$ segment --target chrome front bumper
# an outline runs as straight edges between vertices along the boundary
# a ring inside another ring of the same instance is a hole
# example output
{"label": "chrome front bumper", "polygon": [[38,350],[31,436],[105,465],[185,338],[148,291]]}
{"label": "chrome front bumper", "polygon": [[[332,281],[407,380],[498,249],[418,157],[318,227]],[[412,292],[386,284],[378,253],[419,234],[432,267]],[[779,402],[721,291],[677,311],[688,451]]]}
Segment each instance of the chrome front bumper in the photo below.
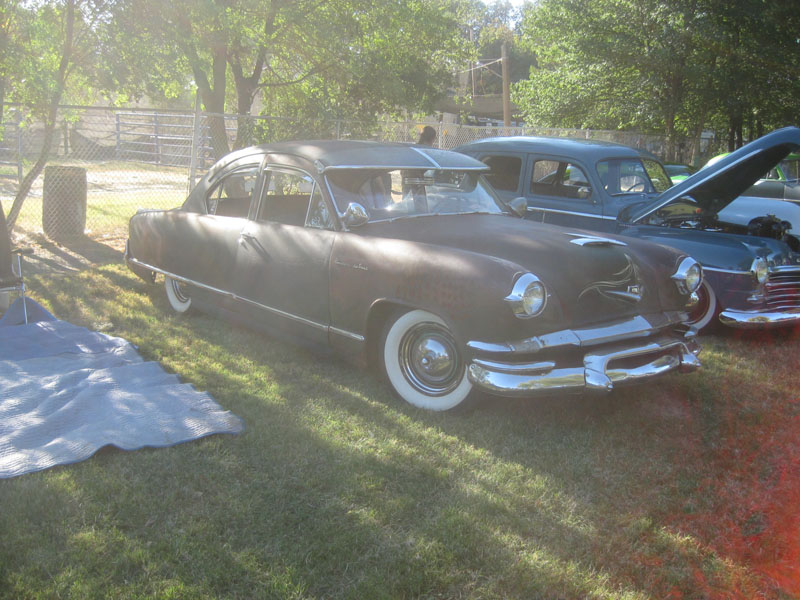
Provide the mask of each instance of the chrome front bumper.
{"label": "chrome front bumper", "polygon": [[792,325],[800,323],[800,307],[781,311],[753,311],[730,309],[723,310],[719,315],[719,319],[722,324],[730,327],[747,329],[752,328],[765,328]]}
{"label": "chrome front bumper", "polygon": [[[468,376],[473,385],[490,393],[503,396],[521,397],[552,393],[590,391],[608,392],[618,386],[641,382],[674,371],[686,372],[695,370],[701,365],[696,355],[700,352],[693,329],[684,329],[681,333],[669,331],[655,331],[652,324],[641,316],[618,325],[616,336],[598,335],[599,331],[610,333],[608,328],[562,332],[548,336],[551,341],[557,340],[562,343],[547,344],[540,338],[502,345],[470,343],[469,347],[483,355],[494,352],[498,357],[473,356],[468,368]],[[540,360],[519,361],[519,351],[522,347],[530,357],[531,348]]]}

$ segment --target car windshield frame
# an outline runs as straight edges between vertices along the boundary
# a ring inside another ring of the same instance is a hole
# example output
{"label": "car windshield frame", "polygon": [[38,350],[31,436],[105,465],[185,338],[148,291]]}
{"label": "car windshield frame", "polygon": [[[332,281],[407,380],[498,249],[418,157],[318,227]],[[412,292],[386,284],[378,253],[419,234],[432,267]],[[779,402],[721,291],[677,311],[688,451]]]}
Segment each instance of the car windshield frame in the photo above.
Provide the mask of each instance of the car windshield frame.
{"label": "car windshield frame", "polygon": [[359,169],[330,169],[325,172],[325,182],[340,218],[344,214],[349,204],[356,203],[363,206],[369,216],[369,223],[406,218],[440,215],[479,214],[507,214],[509,210],[485,179],[483,172],[470,169],[448,168],[414,169],[379,168],[373,169],[363,168]]}
{"label": "car windshield frame", "polygon": [[[613,197],[633,195],[664,193],[672,184],[670,177],[660,162],[646,157],[610,157],[597,161],[595,168],[606,192]],[[604,178],[604,171],[600,166],[604,164],[608,165],[605,170],[607,177]],[[660,184],[663,179],[664,184]]]}

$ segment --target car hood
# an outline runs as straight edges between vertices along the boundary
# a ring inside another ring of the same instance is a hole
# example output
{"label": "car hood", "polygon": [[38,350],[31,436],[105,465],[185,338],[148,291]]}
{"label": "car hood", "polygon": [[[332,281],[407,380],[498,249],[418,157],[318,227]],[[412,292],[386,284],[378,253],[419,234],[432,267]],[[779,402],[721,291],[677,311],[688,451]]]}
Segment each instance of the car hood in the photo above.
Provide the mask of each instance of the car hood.
{"label": "car hood", "polygon": [[768,134],[744,146],[665,191],[653,200],[642,204],[627,211],[624,220],[630,223],[639,222],[660,208],[682,197],[691,196],[707,215],[716,214],[749,188],[790,153],[800,148],[800,128],[788,127]]}
{"label": "car hood", "polygon": [[800,255],[791,251],[786,243],[771,238],[734,234],[719,235],[718,233],[688,228],[675,228],[645,225],[631,225],[622,230],[625,236],[630,236],[655,243],[667,245],[685,252],[700,262],[704,268],[709,268],[741,272],[749,271],[754,258],[763,257],[771,267],[791,266],[800,268]]}
{"label": "car hood", "polygon": [[[371,223],[357,230],[362,235],[403,240],[429,246],[427,253],[430,259],[442,248],[480,255],[508,264],[516,265],[519,272],[528,271],[537,275],[560,300],[566,317],[574,324],[666,310],[682,310],[686,300],[675,296],[676,286],[669,280],[684,253],[674,249],[634,239],[571,228],[541,224],[505,215],[475,215],[429,216]],[[640,298],[633,300],[625,294],[634,294],[638,290],[646,290]]]}

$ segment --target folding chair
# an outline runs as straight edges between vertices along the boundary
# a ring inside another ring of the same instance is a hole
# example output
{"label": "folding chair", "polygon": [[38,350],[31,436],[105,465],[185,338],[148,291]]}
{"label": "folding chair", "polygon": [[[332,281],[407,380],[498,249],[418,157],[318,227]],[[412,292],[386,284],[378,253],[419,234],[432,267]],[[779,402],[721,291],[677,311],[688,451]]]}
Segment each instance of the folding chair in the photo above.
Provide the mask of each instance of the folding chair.
{"label": "folding chair", "polygon": [[21,294],[24,318],[24,323],[28,323],[27,303],[25,297],[26,289],[22,274],[22,256],[33,254],[32,248],[12,248],[10,237],[2,204],[0,202],[0,293],[15,291]]}

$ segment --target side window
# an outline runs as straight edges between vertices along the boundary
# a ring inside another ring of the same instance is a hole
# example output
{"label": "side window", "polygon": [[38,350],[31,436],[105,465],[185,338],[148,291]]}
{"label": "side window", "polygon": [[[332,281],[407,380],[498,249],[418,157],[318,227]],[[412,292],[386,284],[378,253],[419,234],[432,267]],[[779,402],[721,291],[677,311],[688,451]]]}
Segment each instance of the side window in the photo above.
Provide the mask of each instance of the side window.
{"label": "side window", "polygon": [[322,229],[334,229],[333,221],[320,189],[319,185],[314,185],[314,189],[311,198],[306,224],[308,227]]}
{"label": "side window", "polygon": [[564,176],[562,180],[563,196],[575,199],[584,199],[589,197],[591,189],[588,179],[582,169],[578,166],[573,164],[567,163],[564,172]]}
{"label": "side window", "polygon": [[491,186],[497,190],[515,192],[519,189],[519,185],[522,162],[521,157],[505,156],[486,156],[481,159],[492,170],[485,176]]}
{"label": "side window", "polygon": [[560,163],[556,161],[548,160],[538,160],[534,162],[530,185],[531,192],[535,194],[546,195],[558,195],[556,192],[556,185],[558,182]]}
{"label": "side window", "polygon": [[537,160],[534,164],[531,180],[531,191],[536,194],[575,199],[587,199],[591,194],[591,189],[588,178],[582,168],[571,163],[548,160]]}
{"label": "side window", "polygon": [[309,203],[314,186],[314,180],[308,175],[299,171],[267,169],[265,173],[265,181],[257,221],[270,221],[289,225],[304,226],[309,208]]}
{"label": "side window", "polygon": [[239,217],[247,217],[253,192],[258,176],[259,164],[241,166],[225,176],[211,189],[206,198],[206,205],[207,213],[213,215]]}

